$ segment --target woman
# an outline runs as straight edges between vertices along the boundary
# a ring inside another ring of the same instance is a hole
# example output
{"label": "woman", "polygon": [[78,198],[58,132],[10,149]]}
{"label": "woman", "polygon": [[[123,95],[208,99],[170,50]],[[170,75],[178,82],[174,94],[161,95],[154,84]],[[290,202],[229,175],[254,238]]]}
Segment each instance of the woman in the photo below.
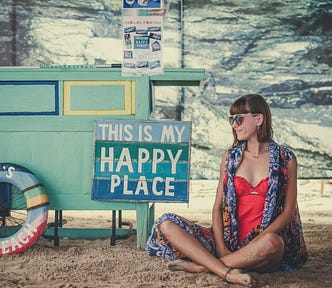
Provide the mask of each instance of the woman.
{"label": "woman", "polygon": [[234,138],[233,146],[222,157],[218,187],[212,212],[212,228],[205,228],[191,222],[175,214],[165,214],[156,221],[146,246],[146,251],[151,255],[168,258],[174,261],[168,263],[168,269],[173,270],[182,270],[190,272],[212,271],[227,282],[250,286],[253,282],[251,275],[242,271],[271,272],[280,270],[289,271],[297,268],[306,262],[307,256],[297,204],[297,165],[295,156],[291,150],[272,141],[273,134],[270,109],[262,96],[255,94],[250,94],[241,97],[234,102],[231,107],[229,120],[232,127]]}

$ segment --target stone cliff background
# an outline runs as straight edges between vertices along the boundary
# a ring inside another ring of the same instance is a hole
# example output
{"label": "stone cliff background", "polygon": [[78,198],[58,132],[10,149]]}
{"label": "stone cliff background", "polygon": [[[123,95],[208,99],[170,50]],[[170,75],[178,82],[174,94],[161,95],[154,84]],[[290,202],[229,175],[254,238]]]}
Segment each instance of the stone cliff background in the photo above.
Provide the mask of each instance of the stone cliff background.
{"label": "stone cliff background", "polygon": [[[172,88],[157,88],[155,95],[155,106],[151,117],[157,119],[179,119],[193,121],[191,173],[193,179],[218,179],[219,162],[222,152],[232,144],[232,134],[227,120],[229,104],[239,96],[249,93],[261,93],[272,107],[275,138],[279,143],[289,145],[298,156],[299,178],[332,178],[332,79],[331,74],[332,52],[332,1],[279,0],[254,1],[226,0],[172,0],[166,18],[163,48],[165,67],[206,68],[207,80],[200,87]],[[121,0],[71,0],[67,1],[53,0],[49,1],[35,0],[0,0],[0,66],[86,65],[106,65],[122,62],[121,21]]]}

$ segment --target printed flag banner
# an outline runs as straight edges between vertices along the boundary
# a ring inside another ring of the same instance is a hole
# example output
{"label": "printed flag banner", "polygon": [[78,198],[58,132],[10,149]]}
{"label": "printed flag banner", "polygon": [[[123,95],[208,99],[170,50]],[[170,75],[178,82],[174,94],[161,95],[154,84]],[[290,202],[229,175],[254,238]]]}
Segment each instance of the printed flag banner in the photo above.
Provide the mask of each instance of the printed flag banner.
{"label": "printed flag banner", "polygon": [[160,0],[123,0],[123,8],[126,9],[161,9],[163,5],[164,1]]}
{"label": "printed flag banner", "polygon": [[164,20],[167,9],[167,0],[150,1],[146,0],[145,1],[139,0],[134,1],[124,0],[122,14],[123,44],[123,50],[122,73],[124,76],[129,75],[143,75],[162,74],[163,72],[162,50],[163,34]]}

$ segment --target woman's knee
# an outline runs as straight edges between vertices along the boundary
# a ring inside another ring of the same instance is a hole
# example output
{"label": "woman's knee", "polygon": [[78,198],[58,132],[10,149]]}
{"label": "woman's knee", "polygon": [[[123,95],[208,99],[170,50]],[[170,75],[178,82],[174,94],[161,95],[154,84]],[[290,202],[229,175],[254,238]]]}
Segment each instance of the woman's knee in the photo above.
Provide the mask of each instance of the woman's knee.
{"label": "woman's knee", "polygon": [[171,221],[166,219],[167,220],[165,220],[159,224],[159,229],[164,236],[167,237],[168,234],[171,233],[170,231],[172,227],[175,224]]}
{"label": "woman's knee", "polygon": [[281,237],[274,233],[267,233],[263,235],[262,235],[261,239],[262,247],[263,247],[262,252],[266,255],[282,255],[284,250],[284,243]]}

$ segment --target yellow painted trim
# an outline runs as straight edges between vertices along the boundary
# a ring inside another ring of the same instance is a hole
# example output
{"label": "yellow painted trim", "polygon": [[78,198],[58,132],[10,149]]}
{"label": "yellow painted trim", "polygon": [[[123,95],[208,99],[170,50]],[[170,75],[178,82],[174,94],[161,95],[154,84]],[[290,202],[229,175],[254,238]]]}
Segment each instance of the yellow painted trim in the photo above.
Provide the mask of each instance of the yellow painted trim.
{"label": "yellow painted trim", "polygon": [[31,209],[31,208],[45,204],[49,203],[48,202],[48,198],[46,194],[42,194],[37,196],[36,196],[32,198],[26,200],[27,202],[27,209]]}
{"label": "yellow painted trim", "polygon": [[65,81],[63,83],[64,98],[63,102],[64,108],[64,115],[69,114],[70,114],[70,85],[73,82]]}
{"label": "yellow painted trim", "polygon": [[[63,110],[64,108],[64,115],[128,115],[133,114],[133,108],[135,112],[135,106],[132,105],[135,104],[135,81],[129,81],[116,80],[112,81],[64,81],[63,85],[64,97]],[[70,88],[73,86],[102,86],[105,85],[111,85],[118,86],[122,85],[124,88],[124,109],[104,110],[71,110]]]}
{"label": "yellow painted trim", "polygon": [[135,113],[136,103],[135,99],[136,101],[136,83],[135,81],[131,81],[131,96],[132,94],[131,101],[131,114],[134,115]]}
{"label": "yellow painted trim", "polygon": [[132,95],[131,86],[131,81],[126,81],[126,83],[124,85],[124,95],[125,103],[124,112],[125,110],[127,114],[130,114],[131,110],[131,99]]}

